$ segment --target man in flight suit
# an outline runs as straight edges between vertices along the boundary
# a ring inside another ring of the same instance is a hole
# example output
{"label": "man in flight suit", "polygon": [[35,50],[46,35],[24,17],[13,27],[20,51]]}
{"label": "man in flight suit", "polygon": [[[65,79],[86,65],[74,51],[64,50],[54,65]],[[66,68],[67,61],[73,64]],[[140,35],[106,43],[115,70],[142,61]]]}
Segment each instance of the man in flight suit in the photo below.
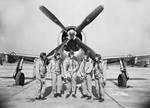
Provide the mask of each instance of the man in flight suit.
{"label": "man in flight suit", "polygon": [[84,57],[83,62],[82,60],[80,67],[81,71],[80,71],[81,73],[81,77],[83,77],[83,81],[81,85],[82,86],[83,94],[81,98],[83,98],[87,97],[87,101],[88,100],[92,98],[92,74],[93,64],[92,59],[90,59],[88,55],[85,54]]}
{"label": "man in flight suit", "polygon": [[95,99],[100,101],[98,102],[103,102],[104,100],[104,87],[106,83],[105,80],[106,80],[104,75],[103,66],[103,60],[102,62],[101,57],[98,53],[95,58],[96,62],[95,60],[93,71],[94,71],[95,79],[95,84],[98,96],[99,97]]}
{"label": "man in flight suit", "polygon": [[64,77],[67,81],[67,87],[66,94],[67,92],[66,98],[68,98],[71,94],[72,92],[72,97],[76,98],[76,81],[77,73],[79,66],[78,62],[77,61],[76,59],[75,61],[74,53],[72,52],[70,52],[64,61]]}
{"label": "man in flight suit", "polygon": [[45,90],[45,85],[46,87],[45,83],[45,79],[47,71],[45,62],[46,58],[46,53],[42,52],[40,55],[40,59],[39,57],[36,61],[36,67],[35,65],[36,69],[36,99],[44,99],[44,95],[43,97]]}
{"label": "man in flight suit", "polygon": [[50,62],[48,68],[49,66],[49,71],[51,72],[52,80],[52,91],[54,95],[54,97],[58,97],[57,96],[61,97],[62,83],[62,74],[63,70],[62,61],[60,54],[61,53],[56,53],[54,57]]}

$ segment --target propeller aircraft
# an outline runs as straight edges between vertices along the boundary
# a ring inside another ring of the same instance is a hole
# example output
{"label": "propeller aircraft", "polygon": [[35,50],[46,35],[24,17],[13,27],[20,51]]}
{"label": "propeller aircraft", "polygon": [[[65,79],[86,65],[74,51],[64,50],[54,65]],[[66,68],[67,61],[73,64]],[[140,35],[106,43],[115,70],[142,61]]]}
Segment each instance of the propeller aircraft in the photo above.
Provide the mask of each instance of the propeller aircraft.
{"label": "propeller aircraft", "polygon": [[[44,6],[40,6],[39,8],[48,18],[62,29],[60,36],[60,40],[59,45],[47,54],[47,58],[51,57],[54,53],[59,52],[60,52],[61,55],[63,59],[64,58],[66,57],[68,52],[73,51],[78,61],[82,60],[84,53],[87,53],[90,57],[92,60],[96,61],[95,58],[97,54],[94,50],[87,45],[86,44],[86,40],[84,34],[83,29],[88,25],[103,11],[104,7],[100,5],[95,9],[82,21],[80,25],[76,26],[71,26],[65,27],[58,19],[55,15]],[[18,67],[23,65],[23,61],[27,61],[34,62],[34,60],[38,57],[36,56],[25,55],[17,54],[3,54],[5,55],[9,56],[8,57],[18,61],[18,65],[17,66],[16,71],[13,76],[16,82],[16,84],[22,85],[23,83],[24,74],[22,73],[21,72],[22,69],[18,69]],[[117,57],[107,57],[101,58],[106,61],[108,62],[106,63],[118,62],[120,63],[120,67],[121,65],[124,69],[120,75],[119,73],[118,79],[118,83],[122,86],[126,86],[127,81],[128,79],[126,71],[125,60],[133,58],[136,58],[132,56],[119,56]]]}

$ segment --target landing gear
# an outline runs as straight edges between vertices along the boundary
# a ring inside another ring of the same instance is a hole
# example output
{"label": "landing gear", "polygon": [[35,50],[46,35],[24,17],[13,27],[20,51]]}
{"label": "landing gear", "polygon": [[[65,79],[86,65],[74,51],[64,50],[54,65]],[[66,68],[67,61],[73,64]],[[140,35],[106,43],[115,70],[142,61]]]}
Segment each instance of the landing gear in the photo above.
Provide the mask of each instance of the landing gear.
{"label": "landing gear", "polygon": [[20,85],[23,86],[24,85],[25,77],[24,73],[21,72],[23,64],[23,58],[21,58],[18,62],[15,73],[14,72],[13,78],[15,79],[15,83],[16,85]]}
{"label": "landing gear", "polygon": [[120,59],[120,68],[121,74],[119,74],[118,79],[118,86],[121,87],[127,87],[127,82],[129,78],[129,77],[127,73],[125,63],[124,64],[124,59]]}
{"label": "landing gear", "polygon": [[118,80],[118,86],[121,87],[126,87],[127,85],[127,80],[124,74],[125,73],[121,73],[120,75],[119,73]]}
{"label": "landing gear", "polygon": [[19,85],[24,86],[25,77],[24,74],[25,73],[19,72],[18,73],[16,76],[15,81],[16,85]]}

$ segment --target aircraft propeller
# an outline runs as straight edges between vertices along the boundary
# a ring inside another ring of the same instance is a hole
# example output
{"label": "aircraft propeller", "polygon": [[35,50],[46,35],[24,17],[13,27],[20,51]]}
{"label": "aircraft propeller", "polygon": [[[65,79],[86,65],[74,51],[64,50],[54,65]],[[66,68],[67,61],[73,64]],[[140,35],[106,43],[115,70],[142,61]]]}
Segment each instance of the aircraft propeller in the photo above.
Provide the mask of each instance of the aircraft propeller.
{"label": "aircraft propeller", "polygon": [[[40,6],[40,8],[39,9],[50,19],[56,24],[62,28],[62,31],[63,29],[66,33],[67,31],[67,30],[64,26],[53,13],[48,10],[45,6]],[[58,46],[50,52],[48,53],[47,57],[52,55],[56,52],[60,51],[62,49],[65,44],[67,44],[67,43],[69,40],[70,39],[66,38],[67,39]]]}
{"label": "aircraft propeller", "polygon": [[76,38],[74,39],[80,48],[82,48],[83,51],[88,55],[90,56],[88,57],[91,57],[95,62],[95,59],[96,53],[89,47],[82,42],[79,38]]}
{"label": "aircraft propeller", "polygon": [[66,38],[67,39],[58,46],[50,52],[47,54],[47,58],[48,57],[52,55],[56,52],[59,52],[62,48],[63,50],[64,44],[65,46],[68,42],[69,40],[70,39]]}
{"label": "aircraft propeller", "polygon": [[91,12],[83,21],[76,29],[77,32],[81,32],[85,27],[86,26],[92,22],[103,10],[105,8],[103,6],[99,5],[96,9]]}
{"label": "aircraft propeller", "polygon": [[40,8],[39,9],[50,19],[56,24],[62,28],[66,33],[67,31],[67,30],[64,26],[57,18],[57,17],[44,6],[40,6]]}

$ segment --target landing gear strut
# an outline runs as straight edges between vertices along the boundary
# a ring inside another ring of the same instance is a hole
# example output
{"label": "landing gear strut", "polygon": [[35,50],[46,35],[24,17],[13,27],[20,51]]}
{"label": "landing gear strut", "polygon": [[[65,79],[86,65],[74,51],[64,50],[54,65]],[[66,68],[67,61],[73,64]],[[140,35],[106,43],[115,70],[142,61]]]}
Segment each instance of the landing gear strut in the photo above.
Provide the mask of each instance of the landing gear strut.
{"label": "landing gear strut", "polygon": [[16,69],[16,70],[13,75],[14,80],[15,78],[15,83],[16,85],[20,85],[23,86],[24,84],[25,78],[24,73],[21,72],[23,65],[23,63],[24,59],[22,58],[20,59],[19,59]]}
{"label": "landing gear strut", "polygon": [[127,87],[127,82],[129,78],[129,76],[128,76],[125,64],[124,59],[120,59],[120,68],[121,74],[119,74],[118,79],[118,86],[121,87]]}

